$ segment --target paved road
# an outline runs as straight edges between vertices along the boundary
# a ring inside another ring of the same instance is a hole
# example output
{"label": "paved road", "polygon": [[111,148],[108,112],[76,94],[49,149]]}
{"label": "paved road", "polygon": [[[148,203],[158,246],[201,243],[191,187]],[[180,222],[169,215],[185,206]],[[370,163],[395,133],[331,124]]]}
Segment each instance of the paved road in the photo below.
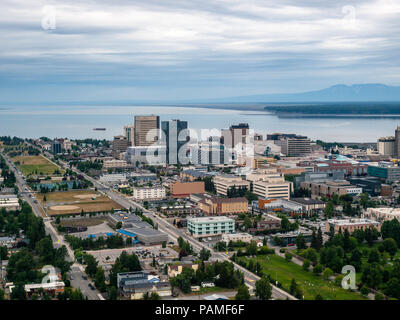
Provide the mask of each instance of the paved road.
{"label": "paved road", "polygon": [[[85,274],[82,266],[74,264],[71,268],[71,270],[69,273],[70,278],[71,286],[75,288],[80,288],[80,289],[84,296],[88,297],[89,300],[99,300],[99,292],[96,290],[94,290],[89,287],[89,283],[91,283],[91,281],[83,278]],[[93,288],[94,286],[92,282]]]}
{"label": "paved road", "polygon": [[34,203],[34,198],[28,195],[33,195],[33,192],[25,181],[23,176],[20,171],[16,168],[8,156],[1,152],[0,153],[7,163],[9,167],[14,173],[16,177],[16,184],[19,190],[19,197],[31,206],[34,214],[39,217],[43,218],[44,221],[46,234],[51,236],[54,248],[59,248],[64,245],[67,249],[67,254],[66,260],[70,262],[74,262],[68,275],[75,274],[74,278],[81,279],[79,286],[75,286],[71,280],[71,285],[72,287],[84,289],[83,294],[92,300],[99,300],[98,290],[92,290],[88,287],[89,281],[82,278],[85,274],[84,270],[81,265],[80,265],[75,262],[74,254],[68,243],[64,239],[64,237],[60,236],[51,223],[51,218],[43,215],[45,211],[41,208],[39,203]]}

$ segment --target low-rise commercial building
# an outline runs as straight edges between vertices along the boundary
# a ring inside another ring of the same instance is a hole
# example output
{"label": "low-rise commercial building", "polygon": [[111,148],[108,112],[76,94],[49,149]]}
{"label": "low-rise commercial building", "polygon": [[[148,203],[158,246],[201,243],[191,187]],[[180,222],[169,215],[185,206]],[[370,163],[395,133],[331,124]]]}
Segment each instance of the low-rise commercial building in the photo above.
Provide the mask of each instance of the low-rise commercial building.
{"label": "low-rise commercial building", "polygon": [[232,234],[223,234],[221,240],[227,244],[231,241],[234,242],[241,241],[246,243],[250,243],[253,239],[253,238],[250,234],[246,233],[234,233]]}
{"label": "low-rise commercial building", "polygon": [[195,237],[207,237],[221,235],[225,233],[235,233],[235,222],[233,219],[223,216],[219,216],[217,217],[203,217],[191,218],[187,219],[188,231]]}
{"label": "low-rise commercial building", "polygon": [[[312,231],[291,231],[293,232],[282,233],[278,233],[274,235],[273,242],[277,245],[283,246],[294,245],[296,242],[297,237],[298,237],[301,233],[304,238],[306,242],[311,242],[312,235]],[[279,238],[279,242],[275,240]]]}
{"label": "low-rise commercial building", "polygon": [[122,229],[126,232],[120,233],[125,237],[130,237],[137,240],[146,245],[154,245],[161,244],[165,241],[168,241],[168,235],[165,233],[157,229],[154,229],[149,223],[142,221],[140,217],[134,214],[126,213],[115,213],[113,214],[109,214],[110,221],[115,227],[119,221],[122,223]]}
{"label": "low-rise commercial building", "polygon": [[295,182],[295,186],[298,187],[300,186],[302,182],[321,182],[339,180],[345,180],[345,173],[342,171],[338,171],[316,172],[310,172],[306,171],[306,172],[301,173],[301,175],[297,177],[296,176],[294,180]]}
{"label": "low-rise commercial building", "polygon": [[54,282],[45,283],[27,284],[24,287],[24,288],[27,295],[29,297],[35,293],[42,292],[46,292],[57,295],[57,294],[62,293],[64,292],[65,284],[64,282],[60,281],[56,281]]}
{"label": "low-rise commercial building", "polygon": [[232,175],[220,175],[214,177],[213,180],[214,186],[215,184],[216,191],[218,194],[226,196],[228,192],[228,190],[234,189],[245,188],[250,191],[250,182],[242,179],[239,177]]}
{"label": "low-rise commercial building", "polygon": [[253,193],[266,199],[289,199],[291,191],[293,190],[293,186],[292,182],[285,181],[283,175],[266,177],[260,180],[253,182]]}
{"label": "low-rise commercial building", "polygon": [[215,197],[207,198],[205,197],[198,202],[198,208],[208,215],[220,215],[231,214],[244,213],[248,212],[248,203],[247,199],[243,197],[233,198],[223,198]]}
{"label": "low-rise commercial building", "polygon": [[190,169],[188,170],[184,170],[180,172],[180,177],[185,180],[188,181],[195,181],[199,179],[202,179],[209,176],[214,176],[215,174],[216,173],[209,172],[205,172],[201,170],[196,170]]}
{"label": "low-rise commercial building", "polygon": [[161,199],[165,198],[166,195],[165,188],[160,186],[158,187],[133,187],[132,190],[133,192],[132,197],[136,200],[154,200]]}
{"label": "low-rise commercial building", "polygon": [[363,230],[371,227],[375,227],[379,232],[381,224],[378,222],[373,220],[365,219],[330,219],[325,222],[325,229],[328,230],[333,229],[335,234],[339,232],[340,229],[343,233],[346,229],[351,235],[355,230],[359,229]]}
{"label": "low-rise commercial building", "polygon": [[316,183],[302,182],[301,187],[305,189],[311,189],[312,198],[320,197],[324,196],[329,197],[336,194],[336,195],[341,196],[346,194],[353,195],[358,195],[363,192],[362,188],[351,185],[349,181],[344,180],[340,181],[327,181],[324,183]]}
{"label": "low-rise commercial building", "polygon": [[132,300],[142,299],[145,294],[157,293],[160,297],[171,296],[172,294],[171,287],[168,281],[151,281],[148,273],[143,271],[139,271],[137,272],[131,272],[121,273],[117,274],[117,287],[119,294],[124,296]]}
{"label": "low-rise commercial building", "polygon": [[205,185],[203,181],[185,182],[179,182],[179,181],[170,184],[170,192],[171,196],[175,198],[188,197],[192,194],[203,193],[205,192]]}
{"label": "low-rise commercial building", "polygon": [[166,146],[158,145],[153,146],[135,146],[127,148],[125,156],[125,160],[129,163],[136,165],[138,163],[143,163],[153,165],[162,165],[166,164]]}
{"label": "low-rise commercial building", "polygon": [[400,208],[394,208],[387,207],[383,208],[367,208],[365,212],[363,213],[363,217],[366,218],[374,220],[380,222],[382,222],[391,220],[396,219],[400,222]]}
{"label": "low-rise commercial building", "polygon": [[381,162],[377,164],[370,164],[368,167],[368,175],[375,177],[380,177],[378,178],[384,179],[388,182],[399,181],[400,179],[400,166],[394,165],[393,163],[387,162]]}
{"label": "low-rise commercial building", "polygon": [[367,193],[371,195],[372,196],[377,196],[381,195],[382,185],[381,181],[379,178],[375,177],[351,177],[347,180],[353,185],[362,188],[363,192],[363,193]]}
{"label": "low-rise commercial building", "polygon": [[123,183],[127,181],[127,175],[125,174],[104,174],[99,178],[100,182],[108,184],[119,184]]}
{"label": "low-rise commercial building", "polygon": [[168,266],[168,270],[167,270],[169,278],[175,277],[182,273],[184,267],[192,269],[196,272],[198,270],[199,266],[199,264],[195,263],[179,263],[177,264],[172,264]]}
{"label": "low-rise commercial building", "polygon": [[120,160],[115,159],[111,160],[107,160],[103,162],[103,169],[108,170],[108,169],[121,168],[126,168],[127,166],[127,162],[124,160]]}
{"label": "low-rise commercial building", "polygon": [[8,211],[13,210],[20,210],[20,207],[18,197],[15,195],[0,195],[0,209],[4,208]]}
{"label": "low-rise commercial building", "polygon": [[290,201],[300,204],[303,208],[303,212],[310,214],[313,212],[316,212],[324,209],[326,205],[326,203],[320,200],[306,197],[307,198],[291,198]]}

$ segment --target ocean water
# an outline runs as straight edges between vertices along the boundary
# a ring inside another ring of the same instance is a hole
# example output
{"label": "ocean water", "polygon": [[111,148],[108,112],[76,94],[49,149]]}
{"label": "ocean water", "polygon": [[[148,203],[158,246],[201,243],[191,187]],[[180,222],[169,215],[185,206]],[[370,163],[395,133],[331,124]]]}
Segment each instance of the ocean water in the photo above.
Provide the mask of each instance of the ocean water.
{"label": "ocean water", "polygon": [[[53,106],[40,107],[28,106],[1,106],[0,111],[0,136],[7,135],[28,138],[37,138],[43,136],[53,138],[57,137],[111,139],[115,136],[123,133],[123,126],[133,123],[134,116],[152,114],[159,115],[161,121],[174,119],[187,120],[190,128],[198,130],[203,129],[217,129],[228,128],[231,124],[248,123],[255,132],[263,134],[277,132],[294,133],[308,136],[313,139],[318,139],[329,142],[374,142],[381,136],[394,135],[394,130],[400,123],[400,119],[395,117],[354,116],[348,117],[339,116],[321,117],[303,117],[297,116],[281,117],[261,111],[248,111],[195,107],[147,106]],[[94,131],[93,128],[104,127],[107,131]]]}

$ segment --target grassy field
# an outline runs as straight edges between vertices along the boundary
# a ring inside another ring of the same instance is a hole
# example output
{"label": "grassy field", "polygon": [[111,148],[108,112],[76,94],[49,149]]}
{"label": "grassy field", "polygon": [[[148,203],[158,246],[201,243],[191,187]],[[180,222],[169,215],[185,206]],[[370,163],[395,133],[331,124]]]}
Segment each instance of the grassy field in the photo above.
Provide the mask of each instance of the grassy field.
{"label": "grassy field", "polygon": [[[261,255],[251,259],[255,262],[259,262],[264,273],[270,275],[272,279],[276,279],[276,274],[285,291],[289,291],[291,281],[294,278],[303,291],[305,300],[314,300],[316,295],[319,293],[326,300],[362,300],[366,298],[357,293],[348,291],[338,287],[332,282],[325,280],[320,276],[315,275],[310,271],[304,271],[301,266],[291,262],[287,262],[285,259],[275,255]],[[245,257],[241,257],[237,260],[250,260]]]}
{"label": "grassy field", "polygon": [[25,176],[32,175],[30,174],[37,175],[53,175],[56,170],[57,170],[61,173],[65,172],[54,164],[49,161],[45,158],[40,155],[38,156],[17,156],[12,159],[14,163],[20,162],[17,165]]}
{"label": "grassy field", "polygon": [[[57,192],[51,192],[43,194],[37,194],[36,197],[46,208],[49,215],[80,214],[82,210],[85,212],[94,212],[109,211],[113,209],[121,209],[122,207],[118,204],[106,196],[92,190],[73,190],[75,191]],[[62,210],[63,206],[68,210]],[[46,197],[46,201],[44,201],[44,197]]]}

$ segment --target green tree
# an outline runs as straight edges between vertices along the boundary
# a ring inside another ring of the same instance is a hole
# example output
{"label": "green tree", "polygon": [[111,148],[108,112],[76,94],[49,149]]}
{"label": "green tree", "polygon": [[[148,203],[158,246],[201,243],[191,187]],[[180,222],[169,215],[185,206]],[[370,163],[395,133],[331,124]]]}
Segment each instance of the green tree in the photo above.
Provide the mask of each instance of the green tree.
{"label": "green tree", "polygon": [[332,202],[330,201],[328,201],[325,207],[324,211],[327,218],[331,218],[333,216],[334,210],[334,206]]}
{"label": "green tree", "polygon": [[297,284],[294,278],[292,278],[290,286],[289,291],[291,295],[295,295],[297,291]]}
{"label": "green tree", "polygon": [[95,279],[95,285],[97,289],[101,292],[105,292],[106,291],[105,276],[104,271],[102,267],[98,267],[96,272]]}
{"label": "green tree", "polygon": [[235,300],[249,300],[250,298],[250,294],[248,288],[244,283],[242,286],[241,284],[238,288],[237,294],[235,296]]}
{"label": "green tree", "polygon": [[333,275],[333,271],[329,268],[325,268],[322,274],[323,278],[326,280],[327,280]]}
{"label": "green tree", "polygon": [[199,257],[202,261],[206,261],[210,258],[211,254],[212,253],[208,250],[204,248],[202,248],[199,253]]}
{"label": "green tree", "polygon": [[376,248],[372,248],[370,251],[368,259],[368,263],[379,263],[380,259],[380,255],[378,250]]}
{"label": "green tree", "polygon": [[306,249],[307,247],[306,242],[304,237],[301,233],[297,236],[296,241],[296,243],[297,249],[302,250],[302,249]]}
{"label": "green tree", "polygon": [[364,285],[363,285],[360,290],[360,292],[363,296],[367,296],[369,294],[369,290],[368,287],[367,287]]}
{"label": "green tree", "polygon": [[108,299],[111,300],[117,300],[118,295],[117,294],[117,288],[115,286],[111,286],[110,290],[109,288],[109,292]]}
{"label": "green tree", "polygon": [[385,292],[386,295],[399,299],[400,297],[400,281],[395,276],[388,281]]}
{"label": "green tree", "polygon": [[318,274],[322,273],[323,269],[322,265],[320,264],[316,264],[318,265],[315,265],[313,269],[313,273]]}
{"label": "green tree", "polygon": [[302,268],[304,269],[302,270],[308,271],[310,266],[310,260],[306,259],[307,260],[304,260]]}
{"label": "green tree", "polygon": [[256,281],[255,286],[255,294],[259,299],[264,300],[268,300],[271,298],[272,294],[272,287],[269,281],[264,277],[263,276],[260,280]]}
{"label": "green tree", "polygon": [[85,271],[90,277],[94,277],[96,275],[97,271],[98,262],[96,260],[92,255],[86,254],[85,253],[84,259],[87,266],[86,265]]}
{"label": "green tree", "polygon": [[390,255],[390,256],[392,260],[397,251],[397,244],[395,240],[391,238],[387,238],[382,242],[384,251],[388,252]]}
{"label": "green tree", "polygon": [[16,284],[12,291],[11,296],[11,300],[26,300],[26,295],[24,287],[25,286],[21,283],[17,283],[19,284]]}

